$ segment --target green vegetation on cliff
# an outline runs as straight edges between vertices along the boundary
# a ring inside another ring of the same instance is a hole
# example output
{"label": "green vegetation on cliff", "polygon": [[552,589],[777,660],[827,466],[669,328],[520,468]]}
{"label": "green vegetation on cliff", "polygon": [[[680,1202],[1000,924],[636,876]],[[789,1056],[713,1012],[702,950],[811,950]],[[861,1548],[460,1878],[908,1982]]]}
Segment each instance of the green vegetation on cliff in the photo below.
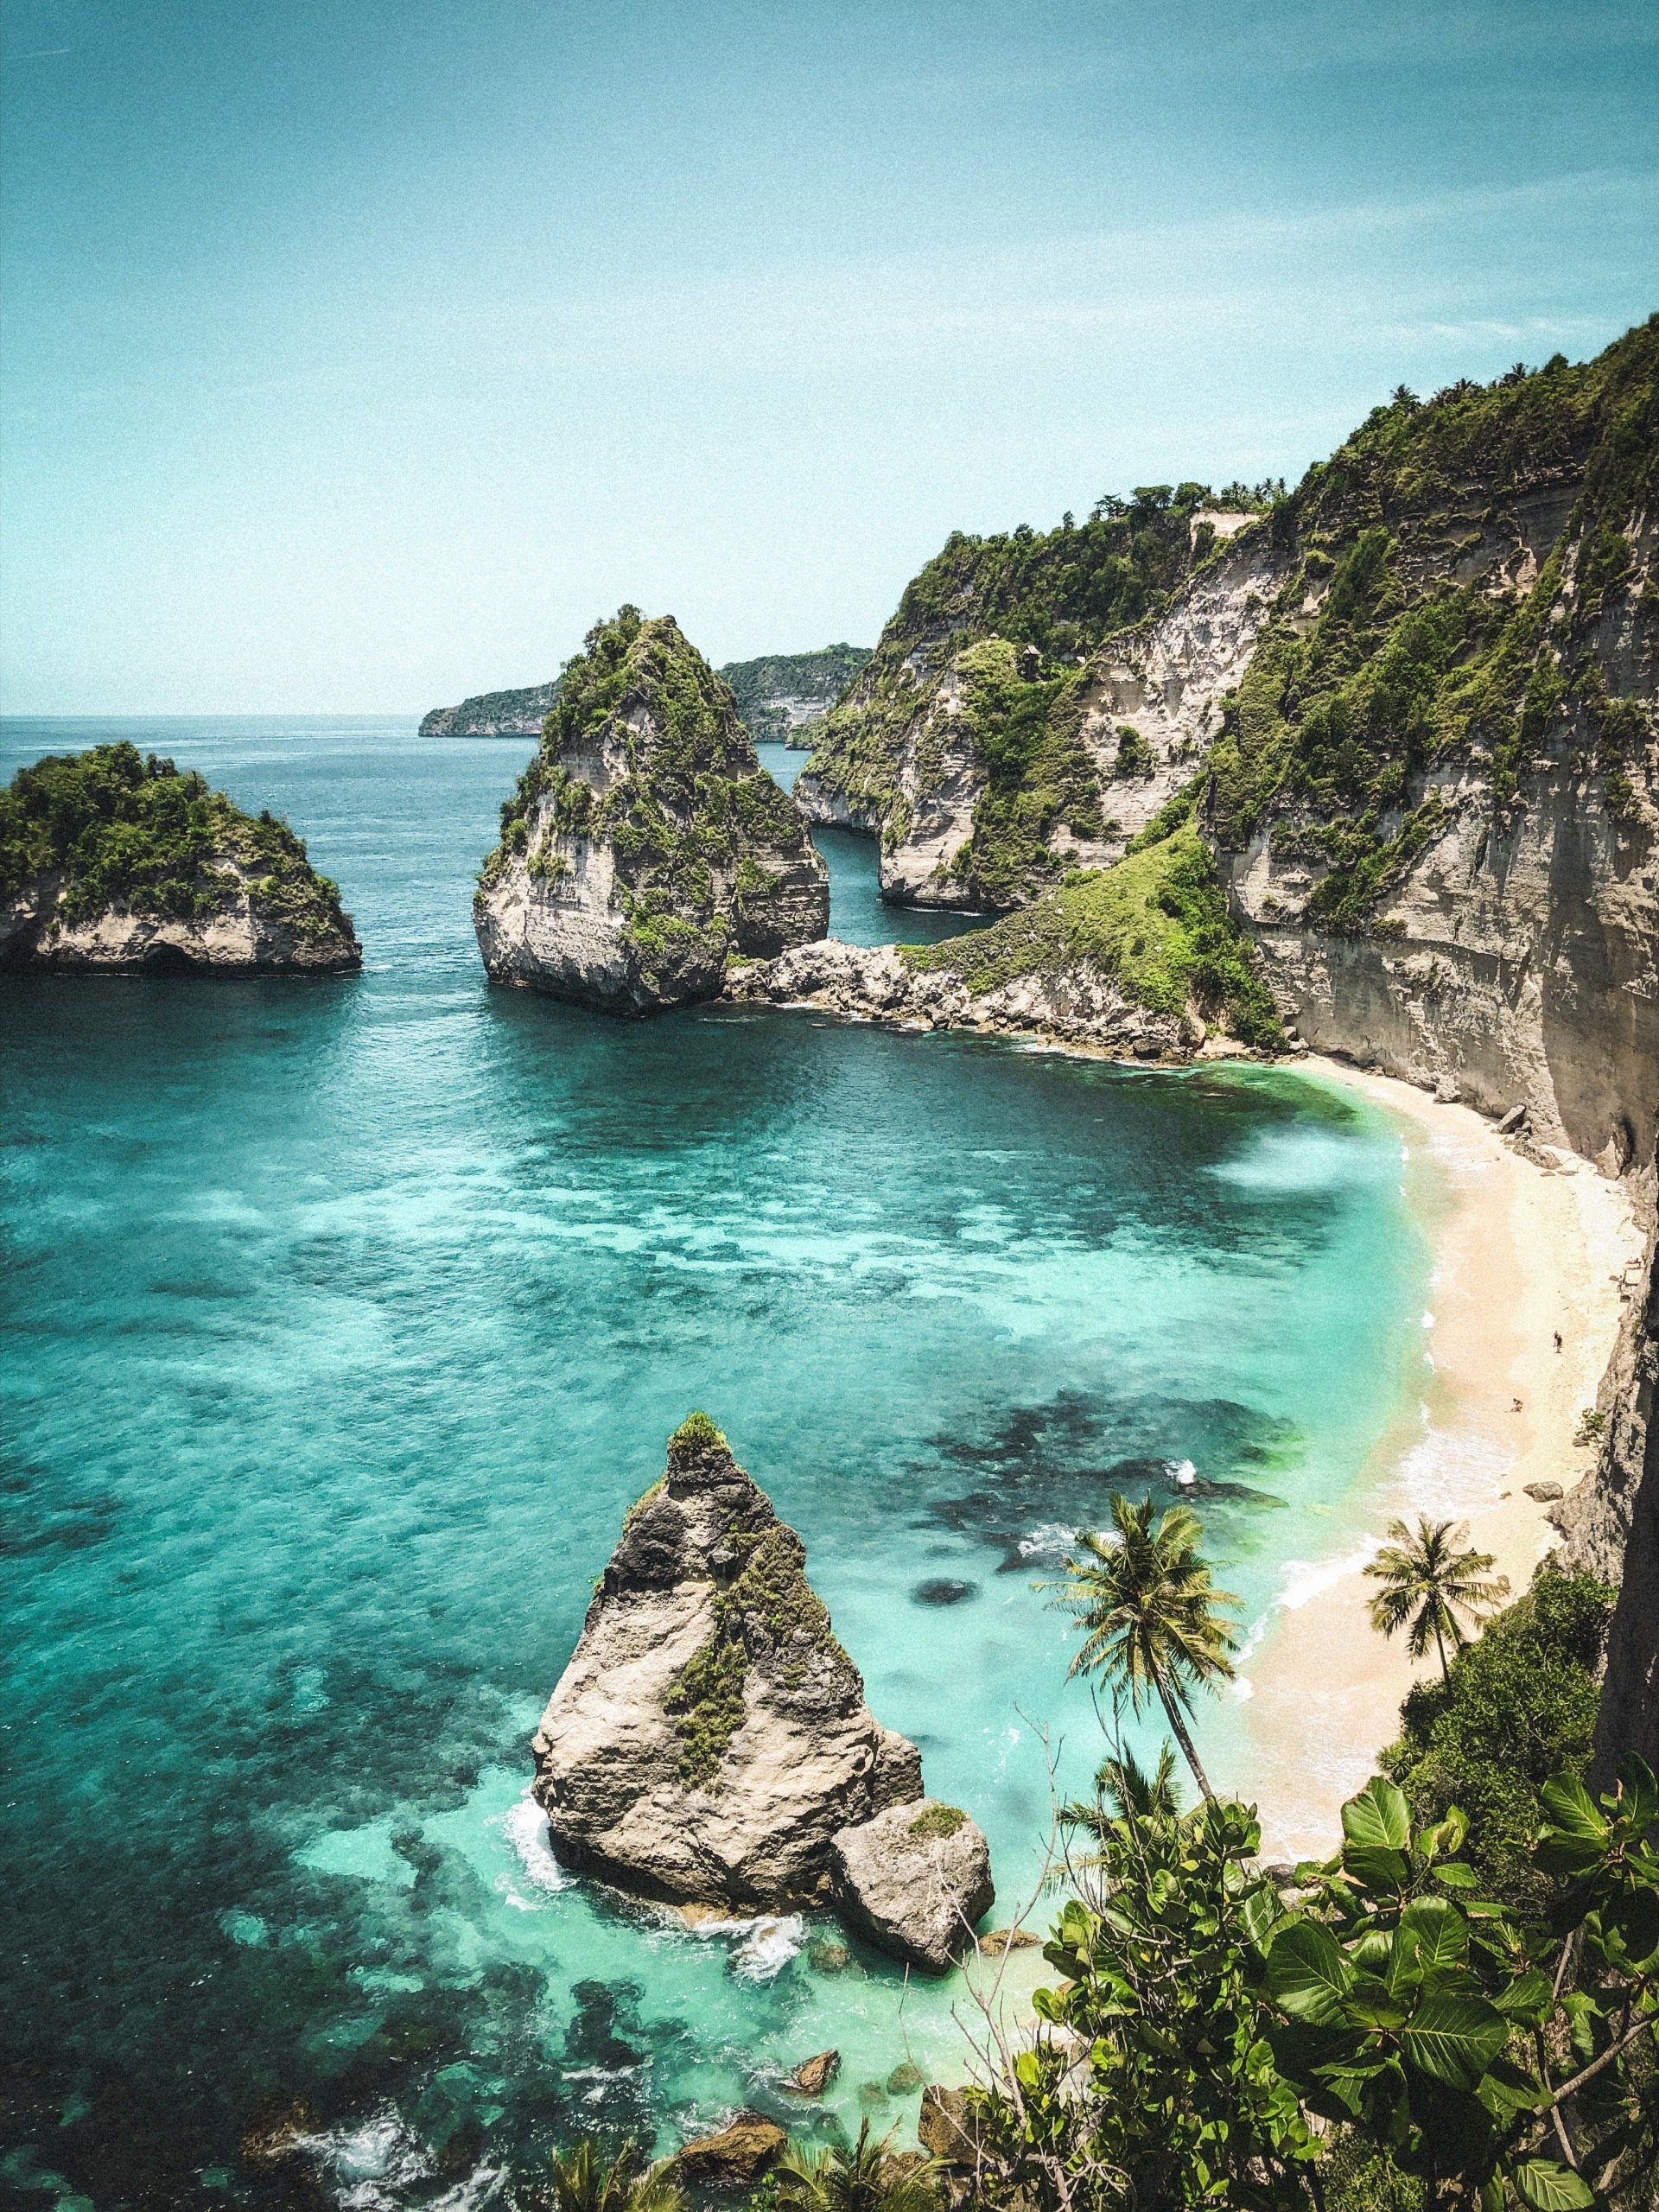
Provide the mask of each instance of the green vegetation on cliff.
{"label": "green vegetation on cliff", "polygon": [[[747,920],[762,928],[779,880],[745,850],[750,844],[810,857],[804,823],[789,798],[760,766],[728,687],[668,617],[649,620],[626,605],[613,618],[595,626],[563,672],[539,748],[500,813],[500,841],[484,863],[479,883],[486,893],[519,857],[535,880],[549,881],[566,865],[554,842],[560,837],[609,841],[629,936],[648,978],[697,948],[723,960],[732,928],[714,901],[714,870],[734,873],[740,938]],[[589,779],[599,754],[606,759],[601,791]]]}
{"label": "green vegetation on cliff", "polygon": [[302,841],[268,811],[251,817],[200,777],[124,741],[71,755],[50,756],[19,771],[0,798],[0,899],[12,899],[35,878],[55,878],[60,885],[54,912],[66,925],[86,921],[111,907],[183,922],[201,921],[250,896],[259,908],[310,940],[346,931],[336,885],[310,867]]}
{"label": "green vegetation on cliff", "polygon": [[1256,969],[1254,955],[1227,913],[1210,851],[1189,823],[1105,870],[1077,871],[1054,890],[988,927],[932,945],[901,947],[902,957],[913,972],[943,972],[958,976],[976,997],[1019,980],[1088,965],[1116,981],[1127,998],[1159,1014],[1179,1018],[1190,997],[1224,1017],[1231,1033],[1253,1047],[1272,1048],[1282,1035],[1270,995]]}
{"label": "green vegetation on cliff", "polygon": [[[1068,683],[1082,658],[1105,637],[1155,614],[1214,545],[1213,528],[1193,518],[1216,500],[1205,485],[1143,486],[1127,500],[1107,497],[1081,524],[1068,515],[1058,529],[1040,533],[1027,526],[985,538],[957,533],[909,584],[865,671],[822,723],[806,771],[817,785],[884,825],[899,803],[901,755],[912,735],[918,750],[917,777],[924,789],[942,762],[938,733],[922,725],[939,710],[934,694],[957,655],[964,674],[963,711],[976,757],[995,766],[982,817],[975,817],[976,874],[1014,887],[1038,855],[1052,874],[1057,866],[1040,844],[1046,830],[1077,815],[1079,832],[1100,813],[1092,772],[1067,722]],[[1007,649],[995,666],[995,689],[987,686],[988,663],[969,661],[966,651],[992,639]]]}
{"label": "green vegetation on cliff", "polygon": [[[1659,486],[1659,318],[1653,318],[1588,363],[1515,371],[1491,385],[1458,385],[1425,404],[1402,389],[1307,478],[1270,520],[1276,543],[1295,563],[1211,751],[1208,820],[1223,845],[1238,848],[1270,821],[1274,849],[1327,868],[1307,902],[1308,920],[1336,931],[1359,930],[1446,817],[1432,779],[1472,772],[1500,821],[1522,802],[1526,775],[1554,747],[1580,775],[1599,777],[1615,815],[1629,807],[1629,764],[1656,734],[1651,709],[1613,692],[1595,649],[1598,626],[1631,574],[1635,558],[1624,529]],[[1512,587],[1497,571],[1526,556],[1529,531],[1537,558]],[[1649,640],[1659,635],[1659,607],[1639,609]],[[1560,521],[1549,514],[1552,498],[1567,504]]]}
{"label": "green vegetation on cliff", "polygon": [[791,722],[786,709],[767,702],[786,698],[811,702],[824,711],[836,702],[871,658],[871,650],[840,643],[813,652],[794,654],[774,654],[722,665],[718,673],[731,689],[741,718],[756,742],[805,743],[805,739],[791,738]]}

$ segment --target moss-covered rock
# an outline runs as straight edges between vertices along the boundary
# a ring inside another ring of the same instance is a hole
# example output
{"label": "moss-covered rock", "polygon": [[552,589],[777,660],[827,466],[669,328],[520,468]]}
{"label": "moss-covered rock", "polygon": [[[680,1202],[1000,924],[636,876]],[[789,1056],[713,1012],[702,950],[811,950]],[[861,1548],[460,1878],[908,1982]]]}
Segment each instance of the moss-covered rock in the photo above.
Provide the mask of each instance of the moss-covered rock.
{"label": "moss-covered rock", "polygon": [[20,771],[0,798],[0,966],[88,972],[335,974],[359,968],[362,954],[334,884],[310,866],[302,841],[269,811],[251,817],[196,774],[121,741],[73,755],[51,756]]}
{"label": "moss-covered rock", "polygon": [[490,976],[612,1011],[638,1013],[718,995],[729,953],[764,958],[823,934],[828,918],[827,875],[797,808],[760,766],[728,688],[667,617],[650,620],[626,607],[588,633],[583,651],[563,671],[538,752],[501,812],[501,840],[483,867],[474,908],[479,941]]}

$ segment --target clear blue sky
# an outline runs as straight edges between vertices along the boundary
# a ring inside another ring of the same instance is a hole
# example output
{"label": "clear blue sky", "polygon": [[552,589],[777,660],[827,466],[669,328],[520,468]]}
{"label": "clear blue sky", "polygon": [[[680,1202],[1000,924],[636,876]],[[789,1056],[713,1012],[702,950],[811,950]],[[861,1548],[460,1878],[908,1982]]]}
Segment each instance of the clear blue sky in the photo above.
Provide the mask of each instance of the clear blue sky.
{"label": "clear blue sky", "polygon": [[593,619],[626,598],[674,614],[712,658],[874,637],[906,578],[950,531],[1044,523],[1137,481],[1298,474],[1402,378],[1417,388],[1599,346],[1659,304],[1659,10],[1648,0],[766,0],[615,5],[556,0],[9,0],[4,10],[2,703],[11,713],[408,709],[551,674]]}

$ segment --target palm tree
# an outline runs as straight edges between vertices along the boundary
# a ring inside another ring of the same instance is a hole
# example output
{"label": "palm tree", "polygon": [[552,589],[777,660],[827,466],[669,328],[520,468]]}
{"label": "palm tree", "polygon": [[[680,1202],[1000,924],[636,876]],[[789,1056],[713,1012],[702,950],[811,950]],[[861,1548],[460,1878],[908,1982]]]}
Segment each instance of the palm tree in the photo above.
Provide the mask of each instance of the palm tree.
{"label": "palm tree", "polygon": [[1182,1811],[1175,1776],[1174,1757],[1167,1740],[1160,1744],[1155,1770],[1149,1775],[1127,1750],[1116,1752],[1103,1762],[1096,1773],[1093,1801],[1073,1801],[1061,1806],[1058,1818],[1064,1827],[1089,1838],[1098,1848],[1080,1858],[1070,1852],[1051,1877],[1051,1886],[1065,1887],[1077,1869],[1098,1867],[1105,1862],[1104,1846],[1128,1824],[1165,1827],[1180,1819]]}
{"label": "palm tree", "polygon": [[642,2168],[634,2144],[627,2141],[612,2153],[590,2137],[581,2139],[569,2152],[554,2155],[551,2163],[551,2212],[684,2212],[685,2197],[679,2185],[662,2164]]}
{"label": "palm tree", "polygon": [[889,2136],[872,2141],[868,2118],[861,2125],[857,2143],[849,2150],[831,2145],[814,2154],[789,2146],[776,2168],[779,2202],[791,2212],[940,2212],[938,2162],[927,2158],[911,2164],[893,2158],[888,2151]]}
{"label": "palm tree", "polygon": [[1462,1549],[1469,1534],[1467,1523],[1433,1522],[1421,1516],[1414,1533],[1403,1520],[1392,1521],[1386,1533],[1389,1541],[1364,1572],[1386,1586],[1369,1604],[1371,1623],[1387,1637],[1408,1625],[1408,1649],[1413,1657],[1422,1657],[1433,1636],[1445,1678],[1449,1671],[1446,1640],[1448,1634],[1459,1651],[1468,1643],[1459,1614],[1478,1622],[1507,1598],[1510,1587],[1506,1577],[1485,1580],[1495,1563],[1493,1555]]}
{"label": "palm tree", "polygon": [[1137,1714],[1148,1694],[1155,1694],[1205,1798],[1214,1796],[1185,1722],[1192,1688],[1232,1679],[1236,1635],[1220,1610],[1237,1604],[1232,1594],[1214,1587],[1209,1567],[1198,1551],[1200,1522],[1188,1507],[1173,1506],[1154,1524],[1154,1505],[1150,1497],[1136,1507],[1115,1496],[1111,1536],[1087,1531],[1066,1564],[1068,1580],[1056,1603],[1073,1614],[1085,1634],[1068,1675],[1094,1675],[1109,1688],[1116,1703],[1126,1694]]}

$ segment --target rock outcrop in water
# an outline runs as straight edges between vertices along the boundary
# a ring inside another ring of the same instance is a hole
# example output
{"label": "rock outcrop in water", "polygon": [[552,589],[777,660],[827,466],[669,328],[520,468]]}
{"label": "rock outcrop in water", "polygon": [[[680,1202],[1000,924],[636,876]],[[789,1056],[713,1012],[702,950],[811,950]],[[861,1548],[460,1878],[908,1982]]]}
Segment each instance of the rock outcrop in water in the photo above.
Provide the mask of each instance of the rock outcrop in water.
{"label": "rock outcrop in water", "polygon": [[538,753],[502,813],[502,840],[484,866],[474,908],[479,943],[491,977],[614,1012],[639,1014],[719,994],[729,956],[766,958],[823,934],[828,917],[828,874],[791,801],[761,768],[727,688],[668,617],[648,620],[627,607],[589,633],[584,650],[563,671]]}
{"label": "rock outcrop in water", "polygon": [[334,883],[310,867],[302,842],[270,813],[251,817],[201,779],[124,741],[47,759],[19,772],[0,798],[0,969],[151,975],[336,975],[359,968],[362,952]]}
{"label": "rock outcrop in water", "polygon": [[[534,1736],[535,1789],[560,1860],[642,1896],[751,1910],[834,1905],[882,1947],[929,1971],[944,1971],[993,1898],[984,1838],[970,1819],[923,1798],[919,1751],[868,1712],[861,1679],[805,1578],[804,1549],[704,1415],[693,1415],[670,1441],[665,1476],[632,1508],[575,1648]],[[882,1821],[896,1811],[926,1827],[896,1855]]]}

